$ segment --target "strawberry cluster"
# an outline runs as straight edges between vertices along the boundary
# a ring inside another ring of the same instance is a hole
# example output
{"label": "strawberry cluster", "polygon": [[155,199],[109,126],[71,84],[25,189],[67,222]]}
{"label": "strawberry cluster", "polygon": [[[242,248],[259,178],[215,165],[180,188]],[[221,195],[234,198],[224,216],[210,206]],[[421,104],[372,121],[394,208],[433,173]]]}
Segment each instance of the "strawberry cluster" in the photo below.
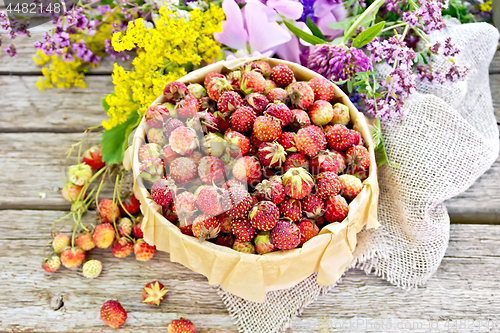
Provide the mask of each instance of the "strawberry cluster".
{"label": "strawberry cluster", "polygon": [[150,190],[153,201],[162,207],[163,215],[178,226],[183,233],[243,252],[263,254],[271,251],[292,249],[300,246],[319,233],[320,229],[329,223],[342,222],[349,212],[349,204],[362,190],[362,181],[368,177],[370,156],[360,133],[352,129],[349,108],[339,102],[332,83],[318,76],[307,82],[297,81],[291,68],[282,63],[273,68],[264,60],[244,64],[238,69],[225,74],[213,72],[205,76],[203,84],[174,82],[167,84],[164,91],[164,103],[152,105],[145,114],[147,141],[140,147],[138,155],[140,175]]}

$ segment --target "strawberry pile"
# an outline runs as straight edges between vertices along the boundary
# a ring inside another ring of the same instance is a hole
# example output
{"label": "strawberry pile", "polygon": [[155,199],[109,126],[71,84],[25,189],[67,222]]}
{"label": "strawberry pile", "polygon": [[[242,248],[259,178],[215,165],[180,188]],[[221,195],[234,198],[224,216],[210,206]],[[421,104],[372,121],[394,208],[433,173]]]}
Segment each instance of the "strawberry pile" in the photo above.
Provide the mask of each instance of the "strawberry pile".
{"label": "strawberry pile", "polygon": [[147,141],[140,147],[138,155],[140,176],[151,191],[151,197],[162,209],[164,216],[179,227],[182,233],[213,242],[241,252],[262,254],[278,250],[287,250],[299,247],[318,234],[321,228],[330,223],[343,222],[349,211],[349,204],[362,190],[362,181],[368,177],[370,156],[360,133],[352,129],[349,108],[335,100],[333,84],[326,79],[317,77],[307,82],[296,81],[294,73],[285,63],[272,67],[266,61],[244,63],[238,70],[224,74],[213,72],[206,75],[203,85],[172,82],[166,85],[163,95],[165,103],[152,105],[145,113]]}

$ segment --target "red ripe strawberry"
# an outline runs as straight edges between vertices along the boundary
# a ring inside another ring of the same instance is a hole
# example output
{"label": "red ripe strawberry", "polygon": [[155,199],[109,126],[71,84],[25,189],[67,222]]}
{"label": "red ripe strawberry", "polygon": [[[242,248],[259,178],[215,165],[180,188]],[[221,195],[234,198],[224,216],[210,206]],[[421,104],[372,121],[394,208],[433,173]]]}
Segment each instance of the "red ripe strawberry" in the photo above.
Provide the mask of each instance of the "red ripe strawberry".
{"label": "red ripe strawberry", "polygon": [[279,169],[284,162],[285,162],[287,153],[285,151],[282,145],[276,142],[264,142],[259,146],[258,153],[259,159],[262,165],[266,167],[274,168],[278,167]]}
{"label": "red ripe strawberry", "polygon": [[273,89],[278,87],[274,81],[269,79],[267,79],[266,82],[266,87],[264,93],[265,94],[267,95],[269,91]]}
{"label": "red ripe strawberry", "polygon": [[177,128],[183,126],[184,126],[183,122],[178,119],[174,118],[171,118],[165,122],[163,130],[164,134],[166,138],[170,138],[171,133]]}
{"label": "red ripe strawberry", "polygon": [[280,213],[278,207],[273,202],[269,201],[261,201],[256,205],[252,208],[249,214],[249,221],[252,226],[257,229],[265,231],[270,230],[275,226],[279,219]]}
{"label": "red ripe strawberry", "polygon": [[215,216],[223,212],[222,204],[223,202],[223,190],[217,187],[213,186],[204,186],[199,192],[196,199],[196,203],[203,213]]}
{"label": "red ripe strawberry", "polygon": [[179,194],[175,196],[173,208],[175,212],[178,216],[181,221],[189,218],[193,215],[196,210],[196,199],[195,195],[190,192],[186,191]]}
{"label": "red ripe strawberry", "polygon": [[271,201],[277,205],[284,201],[285,196],[285,192],[281,180],[282,179],[278,177],[273,179],[268,180],[264,180],[255,187],[255,195],[259,201],[264,201],[266,200]]}
{"label": "red ripe strawberry", "polygon": [[302,209],[305,214],[308,218],[315,218],[324,214],[324,209],[325,205],[323,200],[317,196],[313,194],[310,194],[302,200]]}
{"label": "red ripe strawberry", "polygon": [[162,215],[168,220],[173,223],[176,223],[178,220],[178,215],[174,212],[173,207],[174,206],[163,207],[163,211]]}
{"label": "red ripe strawberry", "polygon": [[215,240],[215,244],[222,246],[229,247],[227,248],[232,248],[233,244],[234,244],[235,238],[232,234],[224,234],[220,233]]}
{"label": "red ripe strawberry", "polygon": [[234,131],[243,132],[247,132],[251,130],[254,122],[256,118],[256,113],[252,108],[247,106],[243,106],[238,108],[231,116],[231,127]]}
{"label": "red ripe strawberry", "polygon": [[258,71],[266,78],[270,76],[272,69],[269,63],[268,63],[264,61],[257,61],[250,64],[252,65],[252,69]]}
{"label": "red ripe strawberry", "polygon": [[132,229],[132,234],[135,238],[139,239],[144,237],[143,232],[141,228],[141,226],[142,220],[138,220],[134,222],[134,225]]}
{"label": "red ripe strawberry", "polygon": [[164,206],[169,206],[173,201],[173,197],[176,191],[176,187],[174,181],[170,178],[164,179],[166,178],[161,178],[154,183],[151,189],[151,196],[154,202],[155,202],[159,205]]}
{"label": "red ripe strawberry", "polygon": [[359,145],[364,146],[364,142],[361,133],[355,130],[351,130],[351,133],[353,137],[353,145]]}
{"label": "red ripe strawberry", "polygon": [[298,223],[298,227],[300,231],[301,235],[299,246],[301,246],[309,240],[314,237],[318,235],[319,231],[318,227],[313,220],[307,219],[303,219]]}
{"label": "red ripe strawberry", "polygon": [[325,199],[329,198],[331,196],[335,196],[341,191],[342,187],[342,183],[340,179],[335,172],[324,172],[319,174],[317,178],[317,193],[320,198]]}
{"label": "red ripe strawberry", "polygon": [[209,84],[213,78],[224,78],[224,75],[220,73],[216,72],[211,72],[206,75],[204,79],[204,85],[205,87],[209,85]]}
{"label": "red ripe strawberry", "polygon": [[179,222],[179,228],[181,232],[182,233],[189,236],[193,236],[192,225],[194,221],[194,218],[190,217],[192,218],[185,219],[181,219]]}
{"label": "red ripe strawberry", "polygon": [[279,102],[275,102],[270,104],[269,105],[264,113],[273,117],[280,120],[283,127],[287,125],[292,121],[294,117],[294,113],[290,110],[286,104]]}
{"label": "red ripe strawberry", "polygon": [[167,330],[167,333],[196,333],[194,324],[190,321],[182,318],[181,319],[175,320],[169,323]]}
{"label": "red ripe strawberry", "polygon": [[314,77],[314,78],[310,80],[308,84],[312,89],[314,93],[314,96],[315,100],[319,100],[330,101],[334,96],[335,91],[332,83],[326,79],[322,77]]}
{"label": "red ripe strawberry", "polygon": [[163,153],[162,158],[164,162],[164,164],[168,167],[172,162],[172,161],[181,156],[172,150],[172,148],[170,145],[166,145],[163,149]]}
{"label": "red ripe strawberry", "polygon": [[270,103],[271,102],[280,102],[284,103],[286,100],[287,94],[286,90],[285,90],[281,88],[273,88],[275,89],[271,89],[266,95]]}
{"label": "red ripe strawberry", "polygon": [[295,144],[295,135],[297,135],[293,132],[283,132],[278,141],[279,144],[282,145],[286,152],[297,152],[297,150]]}
{"label": "red ripe strawberry", "polygon": [[162,160],[159,158],[154,157],[150,157],[141,162],[139,169],[140,173],[139,176],[145,180],[152,183],[163,176],[165,172],[164,164]]}
{"label": "red ripe strawberry", "polygon": [[346,162],[350,171],[349,174],[353,174],[357,172],[367,171],[370,165],[370,155],[368,150],[366,147],[359,145],[349,148],[346,152]]}
{"label": "red ripe strawberry", "polygon": [[263,76],[259,73],[255,71],[251,71],[249,72],[243,73],[240,82],[240,87],[243,92],[247,95],[251,93],[264,93],[266,86],[266,82]]}
{"label": "red ripe strawberry", "polygon": [[350,119],[350,112],[348,107],[347,106],[340,103],[336,103],[333,107],[333,116],[331,122],[331,124],[341,124],[347,126],[348,123],[349,125]]}
{"label": "red ripe strawberry", "polygon": [[98,205],[98,212],[103,223],[110,223],[116,221],[120,216],[120,211],[118,207],[113,201],[112,199],[107,199],[107,198],[101,200]]}
{"label": "red ripe strawberry", "polygon": [[97,170],[100,169],[105,166],[105,162],[103,162],[101,152],[101,146],[93,146],[85,151],[82,158],[82,162],[90,166],[93,170]]}
{"label": "red ripe strawberry", "polygon": [[134,245],[130,240],[125,237],[121,237],[116,240],[112,247],[112,253],[115,257],[120,258],[124,258],[131,254],[133,250],[134,246]]}
{"label": "red ripe strawberry", "polygon": [[309,161],[304,154],[300,153],[294,153],[288,155],[284,164],[283,169],[283,173],[285,173],[292,168],[296,168],[301,167],[305,169],[305,170],[309,170]]}
{"label": "red ripe strawberry", "polygon": [[262,177],[262,172],[260,164],[255,158],[248,156],[244,156],[236,161],[234,165],[232,170],[234,178],[239,181],[251,185],[256,184],[261,181]]}
{"label": "red ripe strawberry", "polygon": [[280,213],[282,218],[284,218],[294,222],[299,220],[302,216],[301,203],[299,200],[288,198],[283,201],[279,207]]}
{"label": "red ripe strawberry", "polygon": [[298,151],[312,157],[316,156],[320,151],[326,149],[326,140],[325,136],[320,128],[314,125],[309,126],[301,129],[296,133],[295,140],[296,146]]}
{"label": "red ripe strawberry", "polygon": [[224,191],[223,200],[223,210],[226,211],[227,215],[235,219],[238,218],[242,219],[247,217],[248,212],[253,205],[253,200],[251,196],[244,187],[236,186],[228,189]]}
{"label": "red ripe strawberry", "polygon": [[181,155],[190,155],[199,145],[199,144],[196,132],[194,129],[183,126],[180,126],[172,131],[169,138],[169,143],[173,151]]}
{"label": "red ripe strawberry", "polygon": [[345,170],[346,166],[346,160],[344,153],[336,151],[330,151],[330,155],[336,159],[339,163],[339,169],[338,173],[342,173]]}
{"label": "red ripe strawberry", "polygon": [[311,121],[309,115],[306,111],[298,109],[293,109],[292,112],[294,113],[294,117],[290,125],[292,129],[292,130],[297,131],[300,129],[308,126],[311,125]]}
{"label": "red ripe strawberry", "polygon": [[277,140],[281,136],[282,130],[280,121],[278,119],[268,116],[260,116],[256,118],[256,119],[253,125],[253,131],[257,139],[263,142],[267,142]]}
{"label": "red ripe strawberry", "polygon": [[183,157],[179,157],[173,161],[170,165],[170,175],[173,180],[177,183],[181,184],[186,183],[192,181],[196,177],[197,173],[197,166],[195,162],[191,158]]}
{"label": "red ripe strawberry", "polygon": [[342,196],[338,195],[334,196],[328,198],[326,202],[326,211],[324,215],[325,218],[328,223],[337,222],[342,222],[347,216],[349,211],[349,207],[345,199]]}
{"label": "red ripe strawberry", "polygon": [[84,251],[88,251],[92,250],[95,246],[92,236],[89,232],[86,231],[82,233],[75,239],[75,245],[80,248]]}
{"label": "red ripe strawberry", "polygon": [[100,316],[104,323],[113,328],[117,328],[123,325],[127,318],[127,312],[118,301],[110,300],[105,302],[102,307],[100,311]]}
{"label": "red ripe strawberry", "polygon": [[201,104],[200,104],[199,100],[194,97],[190,96],[188,96],[178,102],[175,106],[175,110],[180,118],[185,119],[194,117],[200,109]]}
{"label": "red ripe strawberry", "polygon": [[285,193],[292,198],[297,199],[301,199],[308,195],[312,190],[314,183],[311,175],[304,169],[299,167],[300,168],[292,168],[287,171],[283,176],[283,184],[285,188]]}
{"label": "red ripe strawberry", "polygon": [[255,135],[256,134],[252,132],[250,136],[250,139],[251,145],[258,149],[258,148],[262,143],[263,142],[258,139],[257,138]]}
{"label": "red ripe strawberry", "polygon": [[259,254],[263,254],[272,252],[276,250],[270,239],[271,235],[271,231],[259,231],[257,235],[254,239],[255,247],[256,252]]}
{"label": "red ripe strawberry", "polygon": [[51,273],[55,272],[59,269],[61,265],[61,261],[58,255],[53,255],[50,259],[46,258],[43,265],[43,269],[47,272]]}
{"label": "red ripe strawberry", "polygon": [[86,193],[82,193],[84,186],[80,186],[76,185],[69,181],[64,186],[62,190],[62,195],[64,199],[70,202],[73,202],[84,199],[86,195]]}
{"label": "red ripe strawberry", "polygon": [[295,82],[286,90],[289,91],[288,98],[290,99],[290,103],[294,106],[304,110],[308,109],[313,103],[314,99],[314,93],[311,87],[307,83],[303,82]]}
{"label": "red ripe strawberry", "polygon": [[248,95],[247,95],[244,100],[244,105],[250,107],[254,109],[256,113],[256,115],[261,115],[264,111],[269,103],[269,102],[268,98],[264,95],[259,93],[252,93]]}
{"label": "red ripe strawberry", "polygon": [[194,219],[192,226],[193,236],[198,238],[202,240],[216,238],[220,231],[220,224],[216,217],[204,214],[201,214]]}
{"label": "red ripe strawberry", "polygon": [[210,184],[217,183],[224,180],[225,176],[225,167],[223,162],[219,158],[212,156],[205,156],[201,158],[198,167],[198,173],[203,183]]}
{"label": "red ripe strawberry", "polygon": [[147,143],[149,144],[144,144],[140,147],[138,152],[139,162],[141,162],[150,157],[160,158],[161,154],[161,150],[162,150],[160,145],[153,143]]}
{"label": "red ripe strawberry", "polygon": [[217,217],[221,227],[221,232],[227,234],[231,234],[232,232],[232,222],[233,218],[227,214],[227,212],[220,214]]}
{"label": "red ripe strawberry", "polygon": [[159,306],[161,301],[165,298],[164,297],[168,290],[166,290],[163,284],[158,281],[154,281],[147,284],[146,285],[143,289],[143,291],[142,296],[144,301],[143,302],[148,304],[153,305]]}
{"label": "red ripe strawberry", "polygon": [[241,218],[243,219],[234,219],[232,222],[232,232],[236,239],[242,242],[250,242],[253,238],[255,234],[256,230],[255,229],[249,222],[246,218]]}
{"label": "red ripe strawberry", "polygon": [[294,80],[294,74],[293,72],[287,65],[283,64],[279,64],[273,68],[271,74],[270,78],[280,87],[285,87],[292,83]]}
{"label": "red ripe strawberry", "polygon": [[328,171],[336,173],[336,174],[340,172],[341,165],[337,155],[327,150],[325,151],[320,151],[318,155],[311,159],[309,164],[311,173],[313,174],[317,174]]}
{"label": "red ripe strawberry", "polygon": [[153,258],[156,248],[154,245],[151,245],[145,242],[144,239],[138,239],[135,244],[134,247],[134,253],[137,261],[147,261]]}
{"label": "red ripe strawberry", "polygon": [[175,81],[167,84],[164,89],[163,95],[166,100],[166,102],[172,103],[174,104],[183,98],[188,95],[188,90],[185,84],[180,82]]}
{"label": "red ripe strawberry", "polygon": [[120,207],[122,212],[123,213],[127,212],[130,214],[135,214],[139,211],[140,207],[140,201],[136,198],[134,194],[131,194],[129,197],[122,202],[123,206],[124,207]]}
{"label": "red ripe strawberry", "polygon": [[237,92],[233,91],[225,91],[218,100],[217,106],[219,111],[223,113],[229,112],[233,112],[234,111],[243,105],[243,100],[239,94]]}
{"label": "red ripe strawberry", "polygon": [[[82,264],[85,259],[85,252],[81,249],[77,247],[73,247],[71,248],[67,248],[61,252],[61,257],[60,259],[62,263],[65,267],[69,269],[73,269],[78,267]],[[108,225],[109,227],[109,224],[105,224]]]}
{"label": "red ripe strawberry", "polygon": [[322,126],[327,125],[332,119],[334,114],[332,105],[328,101],[318,100],[313,103],[309,110],[309,115],[311,120],[315,125]]}
{"label": "red ripe strawberry", "polygon": [[272,230],[271,233],[271,241],[276,248],[283,250],[288,250],[296,248],[299,245],[301,237],[300,231],[296,224],[288,221],[282,221],[280,220]]}
{"label": "red ripe strawberry", "polygon": [[233,90],[233,87],[231,83],[224,77],[213,77],[205,87],[207,90],[208,95],[212,100],[217,101],[218,101],[221,96],[224,92]]}
{"label": "red ripe strawberry", "polygon": [[115,239],[115,230],[113,226],[111,224],[107,223],[102,223],[104,224],[97,225],[93,233],[93,240],[97,248],[104,249],[105,249],[112,245],[112,244]]}
{"label": "red ripe strawberry", "polygon": [[238,240],[235,240],[233,244],[233,245],[232,249],[239,252],[251,254],[255,254],[255,248],[252,242],[242,242]]}
{"label": "red ripe strawberry", "polygon": [[243,156],[247,155],[250,147],[250,140],[244,135],[236,131],[232,130],[228,130],[224,135],[224,140],[226,140],[230,155],[233,157]]}
{"label": "red ripe strawberry", "polygon": [[331,149],[340,151],[344,151],[358,143],[355,142],[356,138],[353,132],[345,126],[340,124],[336,124],[327,128],[326,129],[326,136],[328,144]]}
{"label": "red ripe strawberry", "polygon": [[348,199],[349,200],[354,200],[356,197],[361,191],[363,187],[362,183],[360,179],[352,175],[349,175],[345,174],[340,176],[339,177],[341,181],[342,185],[341,195]]}
{"label": "red ripe strawberry", "polygon": [[166,105],[156,104],[149,107],[146,111],[144,115],[147,125],[151,128],[162,128],[165,121],[167,121],[170,117],[170,113]]}

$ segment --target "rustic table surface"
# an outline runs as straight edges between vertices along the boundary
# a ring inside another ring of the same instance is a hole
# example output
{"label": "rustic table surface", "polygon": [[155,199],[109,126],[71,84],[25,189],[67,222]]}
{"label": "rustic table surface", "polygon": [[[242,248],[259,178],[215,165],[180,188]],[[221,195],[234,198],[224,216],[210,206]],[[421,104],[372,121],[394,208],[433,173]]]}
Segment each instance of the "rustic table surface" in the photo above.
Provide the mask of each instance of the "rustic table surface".
{"label": "rustic table surface", "polygon": [[[60,331],[87,332],[112,332],[100,319],[99,308],[108,299],[118,299],[128,311],[129,317],[122,331],[143,332],[166,328],[170,321],[182,316],[193,321],[200,332],[233,332],[237,330],[215,288],[209,285],[204,277],[170,261],[167,253],[157,253],[152,261],[142,263],[132,259],[115,259],[108,250],[92,250],[89,257],[102,260],[105,268],[98,279],[88,280],[77,271],[62,269],[54,274],[45,273],[40,267],[52,222],[65,214],[70,205],[60,196],[62,181],[58,166],[61,158],[71,144],[81,139],[83,129],[100,123],[104,115],[100,99],[113,88],[110,74],[113,62],[108,61],[86,78],[88,88],[39,92],[35,85],[41,70],[30,60],[34,52],[33,41],[41,38],[41,33],[35,31],[32,39],[17,38],[18,58],[0,57],[0,210],[0,332],[51,332]],[[452,223],[449,247],[438,271],[425,287],[406,292],[379,278],[354,270],[347,272],[341,284],[326,296],[322,296],[305,310],[302,316],[293,321],[291,332],[316,332],[328,319],[347,324],[370,322],[367,331],[379,332],[396,331],[424,332],[429,319],[442,330],[456,332],[489,331],[498,331],[500,326],[500,282],[498,270],[500,266],[500,159],[474,185],[461,195],[447,202]],[[161,280],[170,291],[160,307],[152,307],[142,303],[141,291],[144,284],[154,280]],[[490,83],[497,118],[500,122],[500,52],[490,67]],[[352,326],[350,331],[366,331]],[[87,213],[89,222],[95,215]],[[487,325],[495,325],[496,329],[487,329]],[[46,193],[42,200],[38,193]],[[374,324],[386,324],[385,328]]]}

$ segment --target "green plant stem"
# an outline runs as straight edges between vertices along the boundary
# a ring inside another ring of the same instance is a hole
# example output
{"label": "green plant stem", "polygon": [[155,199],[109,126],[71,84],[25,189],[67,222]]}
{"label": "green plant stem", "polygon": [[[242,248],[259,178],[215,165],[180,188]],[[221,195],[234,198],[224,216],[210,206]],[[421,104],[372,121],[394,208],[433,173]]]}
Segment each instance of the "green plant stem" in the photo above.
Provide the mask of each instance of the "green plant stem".
{"label": "green plant stem", "polygon": [[380,33],[382,33],[393,29],[399,27],[403,26],[407,26],[409,24],[405,22],[401,22],[403,23],[396,24],[389,27],[383,29]]}
{"label": "green plant stem", "polygon": [[344,38],[342,43],[345,44],[347,41],[350,35],[353,34],[359,25],[367,15],[371,13],[375,16],[378,11],[378,10],[383,3],[385,3],[385,0],[377,0],[371,4],[358,18],[349,28],[345,34],[344,33]]}

